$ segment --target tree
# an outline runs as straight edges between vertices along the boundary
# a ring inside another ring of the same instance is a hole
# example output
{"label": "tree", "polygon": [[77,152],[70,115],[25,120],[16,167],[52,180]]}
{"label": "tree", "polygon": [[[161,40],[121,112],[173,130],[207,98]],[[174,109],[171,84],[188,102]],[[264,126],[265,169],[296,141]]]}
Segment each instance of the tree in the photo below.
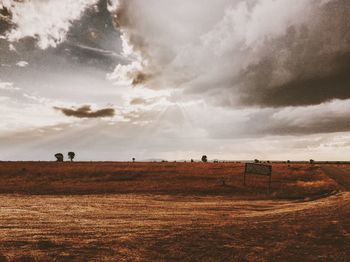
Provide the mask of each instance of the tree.
{"label": "tree", "polygon": [[309,160],[310,164],[314,164],[315,161],[312,159]]}
{"label": "tree", "polygon": [[259,163],[260,161],[257,159],[254,160],[255,163]]}
{"label": "tree", "polygon": [[73,152],[68,152],[68,157],[71,161],[72,162],[75,156],[75,153]]}
{"label": "tree", "polygon": [[59,162],[63,162],[64,158],[63,154],[62,153],[59,153],[55,154],[55,156],[57,160],[55,161]]}
{"label": "tree", "polygon": [[191,163],[195,162],[193,161],[195,160],[191,159]]}
{"label": "tree", "polygon": [[204,162],[205,162],[209,161],[207,160],[207,156],[205,155],[203,155],[201,159],[203,163]]}

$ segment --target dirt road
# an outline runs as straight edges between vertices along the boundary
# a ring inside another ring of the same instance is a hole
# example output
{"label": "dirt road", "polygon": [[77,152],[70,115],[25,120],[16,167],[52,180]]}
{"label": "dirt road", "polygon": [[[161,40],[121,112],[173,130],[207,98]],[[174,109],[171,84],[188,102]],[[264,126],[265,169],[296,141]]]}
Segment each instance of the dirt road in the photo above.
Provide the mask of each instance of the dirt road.
{"label": "dirt road", "polygon": [[343,190],[350,191],[350,166],[348,165],[340,165],[338,166],[326,166],[322,167],[322,168],[328,176],[335,180],[342,188]]}
{"label": "dirt road", "polygon": [[138,195],[40,196],[4,195],[0,196],[1,209],[0,216],[0,252],[3,260],[44,261],[104,261],[250,261],[350,261],[350,253],[350,193],[345,192],[327,198],[307,202],[266,200],[262,201],[247,201],[231,200],[225,197],[175,197]]}
{"label": "dirt road", "polygon": [[[328,261],[350,261],[350,192],[345,191],[331,196],[310,201],[294,200],[240,200],[227,196],[184,196],[148,194],[61,195],[18,195],[14,194],[0,195],[0,261]],[[347,167],[327,167],[323,170],[348,190]]]}

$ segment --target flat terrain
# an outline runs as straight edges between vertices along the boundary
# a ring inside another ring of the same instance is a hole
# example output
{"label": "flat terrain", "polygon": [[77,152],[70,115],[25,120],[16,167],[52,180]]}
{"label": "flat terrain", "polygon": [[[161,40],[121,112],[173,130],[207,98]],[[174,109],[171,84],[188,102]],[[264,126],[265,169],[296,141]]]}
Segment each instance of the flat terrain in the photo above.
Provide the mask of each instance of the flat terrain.
{"label": "flat terrain", "polygon": [[324,173],[322,169],[317,166],[295,164],[291,165],[276,164],[273,166],[272,187],[273,194],[267,194],[268,177],[252,175],[247,176],[247,187],[243,187],[243,178],[244,164],[236,163],[129,163],[101,162],[97,163],[83,162],[64,163],[48,162],[0,162],[0,193],[35,194],[49,194],[53,195],[66,194],[78,195],[85,194],[153,194],[205,196],[209,195],[218,196],[228,196],[241,198],[280,198],[299,199],[326,194],[338,189],[338,185]]}
{"label": "flat terrain", "polygon": [[322,168],[330,178],[331,178],[338,182],[338,184],[342,190],[350,191],[350,166],[345,165],[341,165],[333,166],[328,165],[323,167]]}
{"label": "flat terrain", "polygon": [[266,178],[250,176],[248,181],[249,187],[242,187],[242,164],[228,163],[63,163],[10,163],[2,162],[0,166],[0,239],[0,260],[19,261],[350,261],[350,194],[347,186],[350,179],[350,166],[285,165],[279,164],[273,166],[272,193],[266,191]]}

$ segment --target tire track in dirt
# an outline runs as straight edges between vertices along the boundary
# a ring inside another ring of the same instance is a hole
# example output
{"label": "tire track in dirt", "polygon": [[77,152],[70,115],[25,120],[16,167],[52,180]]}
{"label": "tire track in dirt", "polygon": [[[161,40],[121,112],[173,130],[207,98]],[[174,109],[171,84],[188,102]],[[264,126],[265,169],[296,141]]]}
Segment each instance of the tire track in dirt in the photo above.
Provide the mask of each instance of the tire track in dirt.
{"label": "tire track in dirt", "polygon": [[350,167],[345,167],[327,166],[323,166],[322,168],[323,170],[326,174],[328,176],[337,182],[342,189],[346,191],[350,191]]}
{"label": "tire track in dirt", "polygon": [[[330,196],[309,201],[292,200],[240,200],[225,196],[206,196],[202,197],[128,194],[94,195],[58,195],[0,195],[0,254],[4,253],[9,258],[14,260],[20,255],[27,254],[38,260],[48,261],[59,256],[63,260],[73,260],[68,255],[78,259],[87,257],[97,261],[99,256],[119,258],[121,262],[126,257],[136,260],[155,261],[161,254],[165,257],[171,255],[179,261],[188,255],[194,253],[200,256],[204,249],[213,261],[229,261],[224,254],[230,257],[236,251],[238,255],[231,262],[245,256],[248,261],[268,261],[272,255],[279,255],[283,262],[287,258],[301,261],[310,248],[316,248],[313,252],[315,259],[309,261],[349,261],[350,255],[347,248],[350,241],[349,228],[350,192],[342,192]],[[336,168],[325,166],[325,173],[333,176],[345,189],[349,178],[347,168]],[[338,260],[329,260],[336,253]],[[260,255],[267,259],[256,260]],[[270,246],[283,250],[277,252]],[[215,256],[218,249],[220,257]]]}
{"label": "tire track in dirt", "polygon": [[[341,189],[345,191],[350,191],[350,167],[346,166],[347,167],[341,166],[342,167],[330,166],[325,166],[321,168],[323,169],[323,170],[326,174],[328,176],[337,182]],[[340,220],[341,221],[334,221],[337,226],[339,230],[344,236],[350,240],[350,233],[348,229],[346,229],[346,224],[345,226],[344,221]],[[341,204],[337,211],[341,214],[342,214],[346,208],[349,208],[349,203],[344,202],[346,203]]]}
{"label": "tire track in dirt", "polygon": [[[255,236],[267,231],[274,239],[287,230],[295,243],[298,239],[293,230],[296,226],[300,236],[306,230],[313,232],[313,228],[306,221],[318,224],[317,218],[323,217],[322,221],[335,229],[334,234],[341,235],[345,242],[350,241],[349,236],[343,225],[343,220],[348,214],[335,211],[346,211],[350,203],[350,192],[344,192],[325,198],[309,201],[261,200],[256,201],[246,200],[234,200],[227,197],[178,197],[143,195],[121,195],[53,196],[0,195],[0,253],[7,254],[9,258],[16,258],[20,252],[25,252],[43,260],[48,260],[47,253],[54,257],[59,256],[63,253],[72,254],[80,258],[87,256],[95,258],[97,245],[102,248],[98,251],[107,256],[117,256],[121,254],[129,256],[135,247],[139,248],[139,252],[145,255],[146,261],[155,261],[147,258],[148,254],[154,252],[155,247],[150,247],[148,241],[163,244],[170,238],[170,246],[177,245],[180,250],[184,250],[188,247],[180,242],[179,238],[190,245],[192,236],[197,234],[212,235],[211,242],[207,243],[207,238],[198,240],[197,244],[206,249],[212,248],[212,243],[217,248],[222,248],[222,243],[229,245],[238,245],[236,241],[245,236],[242,227],[252,233],[251,246],[261,245],[260,241],[255,240]],[[320,234],[310,243],[318,246],[317,241],[322,241],[324,235]],[[230,233],[236,236],[234,241],[227,236],[226,228],[231,231],[230,227],[235,229]],[[242,242],[242,248],[247,252],[253,252]],[[161,253],[171,251],[156,248]],[[22,250],[12,247],[18,244]],[[279,241],[275,240],[274,244],[278,245]],[[231,253],[230,248],[225,251]],[[332,247],[337,250],[337,246]]]}

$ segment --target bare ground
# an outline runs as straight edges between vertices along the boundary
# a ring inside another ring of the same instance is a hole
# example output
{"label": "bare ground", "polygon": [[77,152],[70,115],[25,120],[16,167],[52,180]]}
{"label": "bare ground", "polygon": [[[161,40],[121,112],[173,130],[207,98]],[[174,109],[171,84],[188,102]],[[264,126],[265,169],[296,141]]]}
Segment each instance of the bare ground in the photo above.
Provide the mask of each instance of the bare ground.
{"label": "bare ground", "polygon": [[[0,195],[0,260],[19,261],[350,261],[350,195],[345,185],[349,180],[350,169],[345,167],[324,167],[324,171],[341,184],[343,191],[329,196],[316,199],[281,200],[274,198],[262,200],[241,200],[231,195],[188,195],[147,193],[129,194],[50,195],[8,194]],[[291,182],[288,175],[288,181],[294,185],[323,186],[322,182],[300,180]],[[284,184],[286,180],[277,177],[277,181]],[[286,187],[287,192],[295,192]]]}
{"label": "bare ground", "polygon": [[350,191],[350,166],[348,165],[340,165],[334,166],[329,165],[322,167],[322,168],[330,178],[334,179],[342,189],[343,190]]}

